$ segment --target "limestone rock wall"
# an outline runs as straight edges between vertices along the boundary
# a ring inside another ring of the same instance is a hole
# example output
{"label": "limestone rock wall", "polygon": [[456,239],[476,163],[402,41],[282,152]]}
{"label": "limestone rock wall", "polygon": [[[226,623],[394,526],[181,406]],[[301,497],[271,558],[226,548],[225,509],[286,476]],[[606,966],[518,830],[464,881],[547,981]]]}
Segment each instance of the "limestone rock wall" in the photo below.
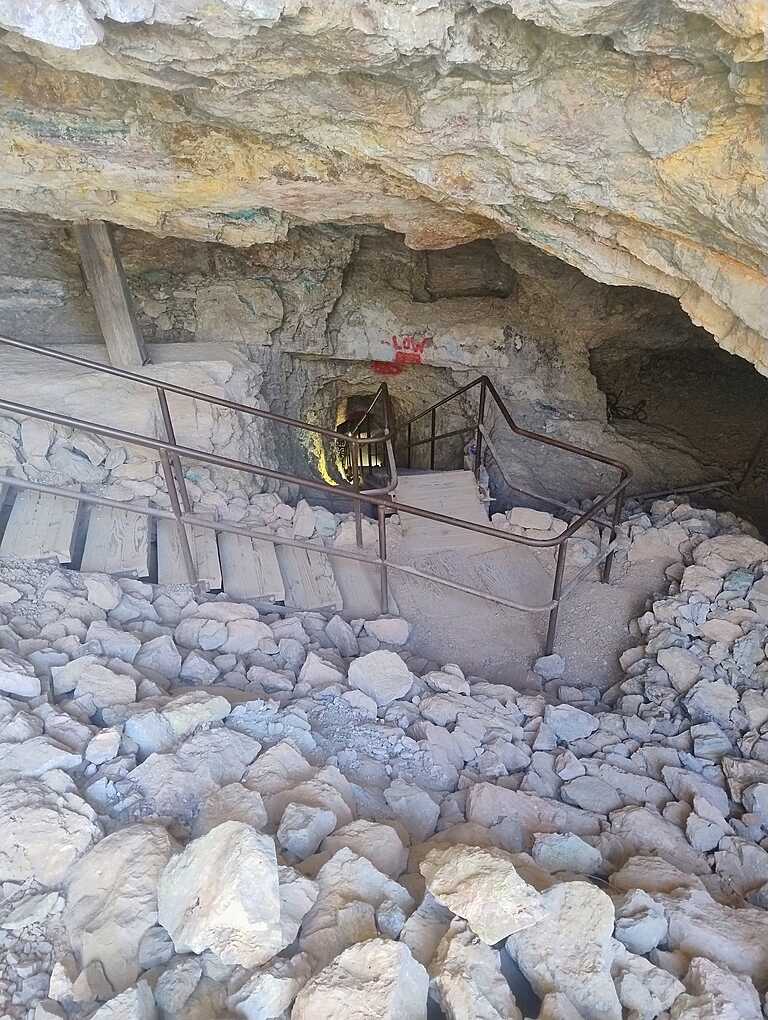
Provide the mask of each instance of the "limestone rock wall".
{"label": "limestone rock wall", "polygon": [[309,223],[382,225],[404,234],[410,248],[437,249],[483,238],[521,238],[607,284],[639,286],[671,295],[724,346],[768,373],[766,303],[763,299],[766,246],[764,145],[761,135],[765,48],[760,0],[593,0],[577,4],[545,0],[446,0],[415,4],[389,0],[261,0],[247,4],[193,0],[67,0],[54,4],[1,0],[0,22],[0,207],[68,219],[99,217],[152,233],[242,246],[290,239],[292,228]]}

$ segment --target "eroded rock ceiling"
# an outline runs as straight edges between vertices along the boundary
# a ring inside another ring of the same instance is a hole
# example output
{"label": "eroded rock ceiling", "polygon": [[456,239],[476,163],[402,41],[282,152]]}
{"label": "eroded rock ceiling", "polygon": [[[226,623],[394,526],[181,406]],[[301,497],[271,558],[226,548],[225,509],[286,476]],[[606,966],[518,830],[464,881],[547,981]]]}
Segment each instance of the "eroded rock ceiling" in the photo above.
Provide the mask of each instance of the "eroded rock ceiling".
{"label": "eroded rock ceiling", "polygon": [[358,0],[0,0],[0,207],[68,219],[103,218],[145,231],[244,246],[283,239],[292,225],[307,223],[371,223],[403,232],[410,247],[436,249],[475,239],[516,235],[608,284],[636,285],[676,296],[691,318],[768,375],[768,309],[764,289],[767,243],[765,137],[761,137],[765,50],[763,0]]}

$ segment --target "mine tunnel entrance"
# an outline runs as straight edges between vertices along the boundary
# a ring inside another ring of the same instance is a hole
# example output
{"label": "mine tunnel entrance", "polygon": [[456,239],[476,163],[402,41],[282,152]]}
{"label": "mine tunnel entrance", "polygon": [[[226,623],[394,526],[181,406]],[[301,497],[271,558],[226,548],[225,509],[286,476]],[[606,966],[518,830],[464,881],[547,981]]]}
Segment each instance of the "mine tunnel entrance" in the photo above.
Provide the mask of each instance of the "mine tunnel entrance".
{"label": "mine tunnel entrance", "polygon": [[628,347],[622,339],[607,342],[590,352],[590,367],[606,399],[607,422],[618,432],[635,440],[647,436],[655,442],[678,441],[691,450],[701,462],[702,480],[730,479],[735,485],[731,491],[713,490],[697,497],[721,509],[728,509],[748,517],[764,532],[768,526],[768,508],[765,497],[768,474],[768,438],[764,435],[768,418],[768,379],[759,374],[748,362],[721,349],[705,330],[696,330],[696,342],[658,348]]}

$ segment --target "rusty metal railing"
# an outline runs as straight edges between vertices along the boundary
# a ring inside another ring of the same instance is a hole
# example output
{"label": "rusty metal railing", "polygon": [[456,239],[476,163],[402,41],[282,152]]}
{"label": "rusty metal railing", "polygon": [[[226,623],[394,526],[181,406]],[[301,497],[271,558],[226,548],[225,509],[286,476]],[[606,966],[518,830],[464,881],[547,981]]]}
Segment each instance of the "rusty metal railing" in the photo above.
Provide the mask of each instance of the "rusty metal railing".
{"label": "rusty metal railing", "polygon": [[[384,430],[372,437],[349,436],[224,398],[216,397],[74,356],[0,337],[1,344],[122,378],[154,388],[159,399],[166,440],[128,432],[116,428],[1,398],[0,408],[12,414],[71,427],[155,452],[160,459],[172,510],[135,505],[4,474],[0,476],[0,484],[45,492],[86,503],[111,507],[149,517],[175,520],[190,583],[197,583],[197,570],[186,529],[191,526],[246,536],[323,553],[328,556],[359,561],[379,569],[382,613],[388,610],[388,571],[394,570],[512,609],[530,613],[549,612],[545,653],[553,649],[562,590],[567,542],[581,526],[596,518],[611,501],[616,501],[613,515],[614,537],[630,472],[623,464],[517,427],[489,379],[484,376],[441,401],[438,407],[476,385],[481,385],[481,408],[476,427],[478,437],[483,420],[486,392],[491,394],[514,432],[555,447],[596,460],[621,470],[620,482],[569,525],[560,535],[545,540],[516,535],[394,501],[387,492],[337,486],[261,465],[252,464],[178,444],[166,395],[171,392],[285,425],[361,445],[386,441],[396,485],[397,474],[392,451],[391,417]],[[363,505],[375,506],[378,525],[378,556],[299,540],[219,520],[214,521],[194,513],[182,470],[182,460],[189,460],[348,497],[355,506],[357,545],[362,548],[361,521]],[[389,559],[387,555],[387,513],[419,517],[455,528],[530,547],[558,549],[552,597],[544,604],[533,605],[516,602]],[[480,459],[476,448],[475,471],[479,471]],[[612,558],[615,541],[611,542],[607,556]],[[390,413],[389,396],[385,390],[388,417]]]}
{"label": "rusty metal railing", "polygon": [[[524,543],[542,546],[553,545],[558,547],[552,597],[557,606],[551,610],[546,645],[547,655],[553,647],[565,568],[567,540],[589,521],[596,520],[609,528],[608,547],[586,567],[593,567],[602,560],[601,581],[608,584],[615,552],[617,531],[621,516],[627,486],[631,478],[631,470],[623,463],[554,438],[518,426],[490,379],[484,375],[479,377],[411,417],[397,427],[396,432],[406,431],[407,466],[412,466],[412,451],[419,446],[429,445],[429,466],[432,471],[435,467],[437,442],[460,435],[474,434],[473,472],[478,483],[483,454],[483,441],[487,434],[485,423],[487,400],[489,395],[506,424],[514,434],[560,451],[603,464],[619,472],[619,479],[616,485],[587,511],[579,514],[559,501],[520,488],[505,478],[510,488],[567,512],[574,518],[557,539]],[[437,433],[437,410],[475,389],[479,390],[477,413],[473,424]],[[413,425],[429,416],[429,431],[426,438],[413,440]],[[612,500],[614,504],[613,513],[607,521],[597,513],[607,506]],[[522,536],[505,536],[524,542]]]}

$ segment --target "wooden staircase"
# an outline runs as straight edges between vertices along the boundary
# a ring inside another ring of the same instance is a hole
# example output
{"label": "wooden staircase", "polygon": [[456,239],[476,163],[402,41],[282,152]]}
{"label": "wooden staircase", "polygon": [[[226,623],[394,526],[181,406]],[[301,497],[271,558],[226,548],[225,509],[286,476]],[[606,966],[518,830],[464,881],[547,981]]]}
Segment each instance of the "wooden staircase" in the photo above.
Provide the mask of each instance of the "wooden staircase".
{"label": "wooden staircase", "polygon": [[[20,489],[14,494],[0,491],[0,501],[13,499],[0,542],[0,556],[35,560],[55,559],[62,565],[86,571],[146,579],[162,584],[188,584],[178,530],[173,520],[154,520],[136,513],[103,506],[85,507],[61,496]],[[331,558],[320,552],[279,545],[244,535],[214,531],[203,527],[190,527],[188,532],[201,583],[207,591],[223,590],[235,599],[257,599],[278,602],[297,609],[345,609],[345,600],[335,578]],[[344,578],[350,604],[354,602],[355,588],[346,569]],[[363,576],[360,580],[361,590],[367,591],[371,580]],[[346,561],[353,568],[367,569],[365,565]]]}
{"label": "wooden staircase", "polygon": [[[466,470],[445,471],[408,471],[399,473],[397,489],[394,494],[395,501],[486,527],[490,526],[487,504],[481,498],[473,472]],[[490,551],[505,546],[504,541],[453,526],[402,513],[400,519],[404,550],[413,554],[428,554],[435,551],[464,549],[476,552]]]}

